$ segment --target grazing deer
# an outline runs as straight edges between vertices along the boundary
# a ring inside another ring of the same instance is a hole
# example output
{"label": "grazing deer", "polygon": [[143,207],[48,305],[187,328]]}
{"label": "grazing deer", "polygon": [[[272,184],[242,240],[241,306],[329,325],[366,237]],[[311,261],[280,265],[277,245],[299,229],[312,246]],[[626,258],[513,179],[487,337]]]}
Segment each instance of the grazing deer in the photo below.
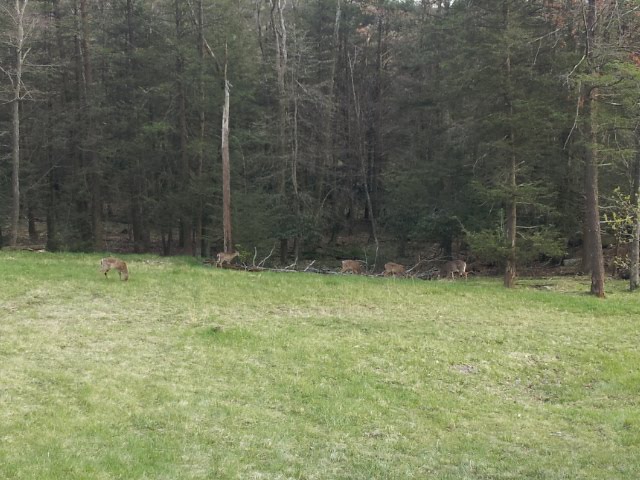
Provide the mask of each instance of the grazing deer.
{"label": "grazing deer", "polygon": [[440,270],[439,274],[439,278],[446,277],[450,277],[453,281],[454,275],[456,272],[460,277],[464,276],[465,280],[467,279],[466,262],[459,260],[453,260],[446,263]]}
{"label": "grazing deer", "polygon": [[350,272],[354,274],[359,274],[363,273],[363,269],[362,265],[359,261],[355,260],[342,260],[342,266],[341,273],[345,273]]}
{"label": "grazing deer", "polygon": [[404,266],[400,264],[392,262],[389,262],[384,265],[384,276],[388,276],[403,275],[407,272]]}
{"label": "grazing deer", "polygon": [[236,252],[221,252],[217,254],[217,258],[216,265],[219,269],[224,263],[228,263],[230,264],[233,259],[239,256],[239,252],[235,251]]}
{"label": "grazing deer", "polygon": [[126,281],[128,280],[129,276],[128,268],[126,263],[119,259],[112,257],[106,257],[101,260],[101,272],[104,273],[105,277],[108,278],[107,274],[112,268],[118,271],[121,280]]}

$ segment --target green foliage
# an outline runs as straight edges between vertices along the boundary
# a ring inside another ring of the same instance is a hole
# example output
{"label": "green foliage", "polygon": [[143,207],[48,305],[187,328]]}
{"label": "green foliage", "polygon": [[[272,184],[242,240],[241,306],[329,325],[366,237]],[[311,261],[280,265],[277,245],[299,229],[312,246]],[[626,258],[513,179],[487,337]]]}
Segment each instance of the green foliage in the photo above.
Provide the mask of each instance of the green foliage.
{"label": "green foliage", "polygon": [[[635,223],[640,213],[640,208],[632,203],[630,195],[622,193],[621,188],[615,188],[607,209],[604,214],[604,231],[611,234],[615,240],[616,250],[621,246],[628,245],[633,241],[633,235]],[[613,260],[616,268],[622,270],[628,270],[630,267],[630,260],[628,255],[625,253],[620,255],[616,255]]]}
{"label": "green foliage", "polygon": [[604,212],[604,223],[606,230],[612,234],[616,240],[616,243],[621,244],[629,243],[633,237],[633,228],[635,220],[640,212],[638,206],[632,204],[630,195],[622,193],[621,188],[615,188],[610,203],[608,210]]}
{"label": "green foliage", "polygon": [[[516,249],[516,259],[519,265],[528,265],[535,261],[539,261],[546,258],[561,259],[566,253],[564,240],[557,230],[549,227],[540,227],[528,229],[519,228]],[[469,245],[472,252],[481,262],[495,265],[504,266],[510,253],[510,248],[504,232],[505,232],[503,223],[491,229],[486,229],[474,232],[468,232],[465,238]]]}
{"label": "green foliage", "polygon": [[[29,37],[29,63],[57,68],[28,68],[23,79],[29,95],[22,103],[22,197],[37,219],[52,226],[49,248],[85,251],[94,248],[93,199],[96,195],[106,221],[131,230],[134,242],[121,247],[149,249],[180,229],[203,224],[207,244],[217,247],[221,236],[220,125],[224,61],[232,87],[230,135],[234,237],[248,250],[268,251],[281,239],[301,241],[309,257],[334,248],[328,242],[375,217],[382,243],[439,243],[446,249],[470,231],[475,253],[498,263],[505,253],[494,214],[514,199],[518,208],[520,262],[557,252],[556,230],[566,237],[581,233],[582,150],[590,144],[579,136],[583,119],[575,114],[579,83],[598,87],[594,116],[603,198],[629,181],[629,166],[636,152],[640,72],[634,52],[639,20],[628,0],[601,13],[592,61],[580,61],[584,48],[581,11],[552,3],[506,1],[497,5],[487,0],[444,2],[298,2],[278,19],[265,2],[202,2],[202,33],[195,3],[183,1],[88,2],[88,52],[77,53],[83,35],[74,1],[30,2],[35,21]],[[6,233],[11,173],[9,163],[0,161],[0,222]],[[91,60],[94,83],[87,92],[82,79],[83,59]],[[10,43],[11,17],[0,16],[0,36]],[[278,48],[284,47],[283,27],[286,31],[287,63],[279,73]],[[10,111],[0,108],[0,131],[10,132]],[[0,82],[0,101],[10,102],[10,81]],[[8,133],[0,136],[0,158],[8,156]],[[12,65],[12,49],[0,51],[0,64]],[[516,185],[509,176],[511,161],[515,161]],[[354,245],[353,251],[363,252],[365,245]],[[201,33],[210,49],[202,49]]]}

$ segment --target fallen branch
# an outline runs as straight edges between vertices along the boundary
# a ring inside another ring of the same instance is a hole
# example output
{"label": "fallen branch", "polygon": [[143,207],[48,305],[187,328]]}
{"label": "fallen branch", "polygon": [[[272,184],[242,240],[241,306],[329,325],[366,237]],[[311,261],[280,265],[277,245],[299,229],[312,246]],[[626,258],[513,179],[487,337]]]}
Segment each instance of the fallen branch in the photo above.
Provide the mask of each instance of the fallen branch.
{"label": "fallen branch", "polygon": [[271,250],[268,256],[263,259],[258,265],[257,267],[260,268],[262,268],[267,259],[268,260],[272,255],[276,245],[275,246],[275,242],[274,245]]}
{"label": "fallen branch", "polygon": [[412,267],[408,269],[407,269],[405,273],[408,274],[415,269],[422,263],[425,261],[421,259],[420,260],[420,255],[418,258],[418,262]]}

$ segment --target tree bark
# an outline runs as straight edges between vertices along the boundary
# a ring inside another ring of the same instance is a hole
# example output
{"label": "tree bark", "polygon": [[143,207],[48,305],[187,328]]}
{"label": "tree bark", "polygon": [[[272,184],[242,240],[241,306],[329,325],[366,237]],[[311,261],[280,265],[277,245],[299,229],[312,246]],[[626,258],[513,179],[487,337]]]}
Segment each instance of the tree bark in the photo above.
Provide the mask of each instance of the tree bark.
{"label": "tree bark", "polygon": [[97,152],[97,139],[95,119],[95,102],[93,90],[93,73],[91,61],[91,52],[89,46],[89,15],[87,9],[86,0],[80,0],[81,38],[80,44],[82,57],[85,116],[85,141],[84,148],[89,158],[89,176],[91,207],[91,224],[93,240],[93,248],[98,251],[103,249],[104,242],[104,233],[102,213],[101,174]]}
{"label": "tree bark", "polygon": [[271,21],[274,34],[276,50],[275,64],[276,68],[278,93],[278,154],[282,160],[279,190],[284,196],[286,189],[287,165],[286,138],[286,118],[287,114],[286,103],[286,87],[285,78],[288,60],[287,41],[287,32],[284,17],[283,6],[282,2],[287,0],[270,0],[271,6]]}
{"label": "tree bark", "polygon": [[[46,250],[51,251],[56,251],[60,249],[58,217],[58,208],[60,204],[60,193],[63,175],[60,166],[56,160],[56,150],[54,146],[55,141],[53,132],[54,122],[54,95],[55,87],[52,86],[54,77],[53,72],[48,71],[46,76],[47,86],[47,164],[49,193],[47,198],[46,215]],[[46,49],[49,58],[58,58],[59,63],[63,63],[65,59],[64,46],[62,38],[61,15],[58,0],[52,0],[50,14],[54,21],[55,41],[45,41]],[[60,102],[63,108],[67,104],[68,98],[67,94],[68,88],[67,69],[61,71]]]}
{"label": "tree bark", "polygon": [[[517,164],[516,159],[515,141],[513,97],[511,62],[511,49],[509,44],[507,47],[506,70],[506,84],[508,108],[509,128],[509,143],[508,178],[507,189],[509,192],[509,197],[507,202],[506,225],[507,257],[503,283],[506,288],[513,288],[515,283],[516,273],[516,233],[517,225],[516,168]],[[504,6],[505,16],[505,32],[509,33],[509,2],[505,2]]]}
{"label": "tree bark", "polygon": [[327,169],[333,166],[333,150],[334,116],[335,108],[334,93],[336,77],[336,69],[339,52],[339,31],[341,16],[341,0],[337,0],[336,5],[336,12],[334,24],[332,52],[329,83],[326,98],[324,112],[322,157],[322,161],[317,175],[316,192],[316,198],[317,206],[316,218],[320,217],[327,193],[325,193],[325,181]]}
{"label": "tree bark", "polygon": [[[278,126],[277,139],[277,156],[281,163],[278,181],[278,190],[282,198],[282,202],[288,202],[287,195],[287,185],[288,159],[286,129],[287,117],[286,74],[288,64],[287,33],[284,14],[284,4],[286,4],[286,0],[269,0],[271,26],[273,31],[275,43],[275,66],[277,81],[278,98],[277,99],[278,105],[277,122]],[[286,263],[287,259],[287,248],[280,248],[281,263]],[[288,239],[284,237],[280,239],[281,246],[288,244]]]}
{"label": "tree bark", "polygon": [[631,199],[631,204],[633,208],[633,234],[630,251],[630,290],[633,291],[640,288],[640,126],[636,128],[636,156],[634,165],[633,180],[633,185]]}
{"label": "tree bark", "polygon": [[593,90],[586,94],[585,108],[591,111],[587,115],[585,132],[586,136],[593,144],[586,146],[585,157],[585,208],[586,216],[585,221],[588,240],[587,244],[589,248],[587,257],[591,272],[591,286],[590,293],[601,298],[605,297],[604,282],[605,275],[601,236],[598,191],[598,164],[593,145],[596,139],[593,111]]}
{"label": "tree bark", "polygon": [[199,143],[197,173],[198,187],[198,191],[197,208],[195,214],[195,230],[194,239],[195,247],[194,254],[197,258],[202,256],[203,214],[203,194],[200,187],[203,173],[204,159],[204,149],[206,125],[205,108],[206,100],[205,77],[205,54],[204,17],[203,4],[202,0],[198,0],[197,20],[198,38],[198,51],[200,64],[199,81],[200,96],[199,117],[200,128],[199,131]]}
{"label": "tree bark", "polygon": [[178,113],[177,124],[179,139],[179,176],[182,189],[182,197],[180,203],[179,246],[183,248],[185,254],[189,255],[193,254],[193,224],[192,211],[189,207],[190,203],[190,191],[191,171],[188,150],[188,135],[187,112],[186,90],[184,82],[185,68],[185,60],[181,50],[181,43],[185,35],[183,24],[183,4],[181,0],[174,0],[177,50],[176,61],[176,90]]}
{"label": "tree bark", "polygon": [[[587,242],[589,248],[587,256],[589,265],[591,269],[591,286],[590,293],[600,298],[604,298],[605,294],[604,282],[605,276],[600,224],[598,181],[598,162],[596,154],[597,133],[595,112],[597,89],[592,86],[582,84],[581,90],[584,120],[585,160],[585,218]],[[586,57],[592,73],[597,73],[597,67],[594,63],[594,50],[596,22],[596,0],[588,0],[586,15]]]}
{"label": "tree bark", "polygon": [[222,136],[221,141],[222,163],[223,210],[223,226],[224,252],[229,252],[233,249],[232,234],[231,203],[230,167],[229,148],[229,144],[228,140],[229,136],[230,94],[229,90],[230,86],[227,77],[227,62],[226,45],[225,48],[224,83],[224,104],[222,120]]}
{"label": "tree bark", "polygon": [[[360,172],[365,194],[366,205],[371,231],[371,236],[374,240],[376,248],[376,261],[379,248],[379,242],[377,232],[376,216],[373,210],[373,207],[367,169],[367,160],[364,143],[365,139],[362,130],[363,125],[362,113],[355,86],[354,72],[353,67],[353,61],[349,57],[349,68],[354,107],[356,129],[356,139],[358,151],[358,155],[360,162]],[[376,267],[374,259],[373,270]]]}
{"label": "tree bark", "polygon": [[383,168],[383,105],[384,101],[383,92],[383,56],[384,44],[383,40],[384,28],[384,14],[382,10],[378,12],[377,27],[376,68],[373,96],[374,113],[371,121],[373,133],[372,137],[372,149],[369,181],[371,201],[371,211],[377,218],[380,212],[380,190],[379,186],[381,173]]}
{"label": "tree bark", "polygon": [[12,200],[9,240],[9,245],[14,246],[17,244],[19,222],[20,204],[20,182],[19,178],[20,168],[20,107],[22,83],[23,64],[25,55],[24,48],[25,35],[24,26],[24,13],[29,0],[15,0],[15,13],[14,20],[16,23],[15,51],[15,74],[13,80],[12,122]]}

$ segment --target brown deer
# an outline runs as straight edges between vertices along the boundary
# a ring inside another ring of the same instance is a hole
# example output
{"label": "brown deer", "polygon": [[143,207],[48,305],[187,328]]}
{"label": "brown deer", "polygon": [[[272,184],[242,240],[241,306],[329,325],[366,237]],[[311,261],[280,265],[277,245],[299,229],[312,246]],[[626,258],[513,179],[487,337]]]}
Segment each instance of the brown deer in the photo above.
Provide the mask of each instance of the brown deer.
{"label": "brown deer", "polygon": [[127,264],[123,261],[119,259],[112,257],[107,257],[102,259],[101,260],[101,272],[104,273],[105,277],[108,278],[107,273],[112,269],[117,270],[121,280],[128,281],[129,275]]}
{"label": "brown deer", "polygon": [[466,281],[468,273],[466,271],[467,263],[461,260],[452,260],[443,265],[440,270],[439,274],[439,278],[447,277],[448,278],[454,279],[454,274],[457,273],[461,278],[463,275]]}
{"label": "brown deer", "polygon": [[363,273],[363,269],[362,265],[359,261],[355,260],[342,260],[342,266],[341,273],[345,273],[350,272],[354,274],[359,274]]}
{"label": "brown deer", "polygon": [[239,252],[235,251],[236,252],[221,252],[217,254],[217,258],[216,265],[219,269],[224,263],[228,263],[230,264],[233,259],[239,256]]}
{"label": "brown deer", "polygon": [[393,276],[397,275],[401,276],[405,274],[406,270],[404,266],[400,264],[392,262],[389,262],[384,265],[384,276]]}

